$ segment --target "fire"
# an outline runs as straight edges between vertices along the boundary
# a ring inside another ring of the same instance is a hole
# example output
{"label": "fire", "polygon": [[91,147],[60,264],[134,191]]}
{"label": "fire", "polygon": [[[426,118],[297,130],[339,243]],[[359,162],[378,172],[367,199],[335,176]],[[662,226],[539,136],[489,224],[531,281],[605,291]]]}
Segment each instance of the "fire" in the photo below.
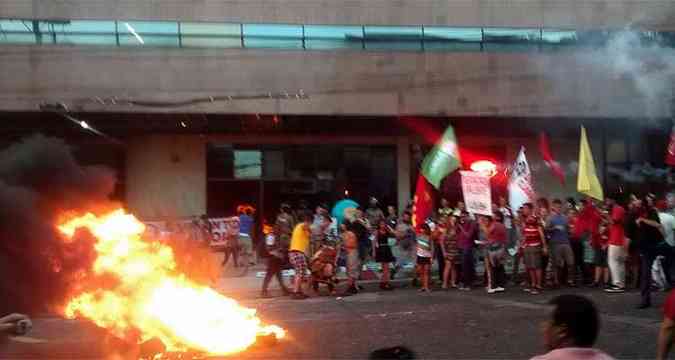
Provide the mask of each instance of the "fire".
{"label": "fire", "polygon": [[155,338],[160,339],[169,351],[199,350],[212,355],[226,355],[244,350],[255,342],[257,336],[274,334],[278,338],[284,338],[285,332],[279,326],[264,326],[254,310],[240,306],[235,300],[225,297],[209,287],[198,284],[175,271],[176,265],[172,249],[164,244],[143,239],[144,225],[133,216],[120,209],[101,216],[89,213],[80,217],[73,217],[61,223],[58,228],[68,242],[79,228],[87,228],[96,239],[95,247],[97,258],[89,275],[84,279],[79,291],[68,300],[63,312],[67,318],[84,317],[122,338],[135,338],[140,342]]}

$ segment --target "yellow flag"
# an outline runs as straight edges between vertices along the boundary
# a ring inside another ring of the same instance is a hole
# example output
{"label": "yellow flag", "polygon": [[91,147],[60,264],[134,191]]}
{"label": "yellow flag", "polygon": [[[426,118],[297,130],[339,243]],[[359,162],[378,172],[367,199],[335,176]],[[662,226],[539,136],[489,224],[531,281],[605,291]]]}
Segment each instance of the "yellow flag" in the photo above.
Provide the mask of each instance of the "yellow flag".
{"label": "yellow flag", "polygon": [[596,170],[590,146],[588,142],[585,128],[582,125],[581,130],[581,135],[579,157],[578,179],[577,186],[578,192],[601,201],[604,199],[603,191],[596,173]]}

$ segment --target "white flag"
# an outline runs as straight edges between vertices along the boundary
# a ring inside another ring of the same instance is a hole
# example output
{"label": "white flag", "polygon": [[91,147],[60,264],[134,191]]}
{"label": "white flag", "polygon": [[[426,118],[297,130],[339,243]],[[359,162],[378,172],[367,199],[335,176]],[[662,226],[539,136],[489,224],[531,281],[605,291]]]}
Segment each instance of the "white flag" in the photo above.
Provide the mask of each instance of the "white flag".
{"label": "white flag", "polygon": [[514,213],[524,204],[530,202],[534,202],[535,198],[535,192],[533,186],[531,172],[525,156],[525,148],[522,146],[511,171],[508,186],[509,201],[511,208]]}
{"label": "white flag", "polygon": [[461,171],[461,183],[466,210],[472,214],[478,214],[492,216],[491,192],[490,183],[490,177],[473,171]]}

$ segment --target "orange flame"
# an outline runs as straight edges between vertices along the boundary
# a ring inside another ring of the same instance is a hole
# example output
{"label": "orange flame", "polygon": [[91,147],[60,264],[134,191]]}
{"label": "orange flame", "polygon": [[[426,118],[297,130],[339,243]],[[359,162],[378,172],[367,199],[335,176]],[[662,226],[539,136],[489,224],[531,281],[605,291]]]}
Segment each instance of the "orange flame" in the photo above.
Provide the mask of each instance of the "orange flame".
{"label": "orange flame", "polygon": [[[122,338],[129,338],[135,333],[139,342],[158,337],[170,351],[198,350],[215,355],[225,355],[245,350],[255,342],[257,336],[274,334],[278,338],[283,338],[286,332],[278,326],[264,326],[254,310],[240,306],[235,300],[225,297],[209,287],[200,285],[180,274],[176,274],[173,250],[165,244],[147,241],[141,237],[146,227],[133,216],[120,209],[99,217],[91,213],[65,221],[57,227],[64,235],[66,241],[70,241],[78,228],[87,228],[97,239],[95,246],[97,255],[88,284],[80,288],[94,289],[74,294],[65,307],[64,314],[67,318],[84,317]],[[111,278],[115,281],[101,281],[103,277]]]}

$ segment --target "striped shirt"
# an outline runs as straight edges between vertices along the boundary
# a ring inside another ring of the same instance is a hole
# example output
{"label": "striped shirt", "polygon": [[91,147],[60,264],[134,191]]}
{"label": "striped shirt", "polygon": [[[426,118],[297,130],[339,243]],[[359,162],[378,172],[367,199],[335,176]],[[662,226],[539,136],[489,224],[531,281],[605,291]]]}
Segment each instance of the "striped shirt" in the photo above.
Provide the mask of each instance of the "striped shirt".
{"label": "striped shirt", "polygon": [[542,246],[542,241],[540,231],[540,222],[535,216],[530,216],[526,221],[523,230],[523,240],[524,246],[528,247],[533,246]]}
{"label": "striped shirt", "polygon": [[422,257],[430,258],[432,257],[432,253],[431,242],[428,236],[424,235],[418,235],[417,238],[417,256]]}

